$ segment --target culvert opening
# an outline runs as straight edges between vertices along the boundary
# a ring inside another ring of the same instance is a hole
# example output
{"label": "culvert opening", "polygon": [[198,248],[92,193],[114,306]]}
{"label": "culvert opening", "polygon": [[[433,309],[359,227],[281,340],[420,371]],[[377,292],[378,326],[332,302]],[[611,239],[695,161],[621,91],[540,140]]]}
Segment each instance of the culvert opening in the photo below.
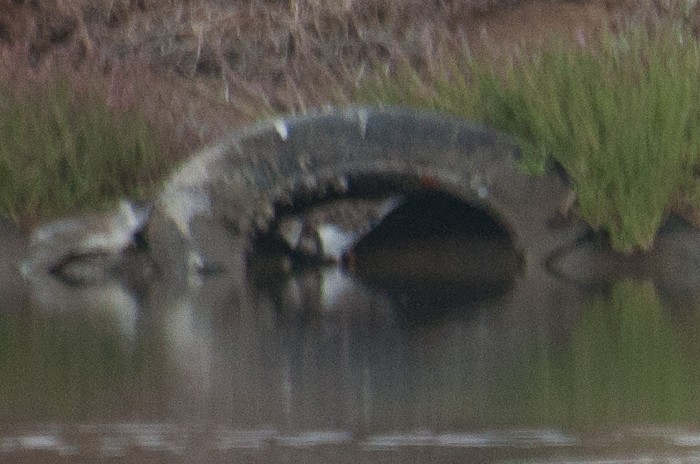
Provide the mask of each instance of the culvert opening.
{"label": "culvert opening", "polygon": [[443,192],[417,192],[406,196],[402,202],[365,235],[358,240],[346,256],[346,266],[351,274],[374,287],[386,289],[402,306],[402,313],[421,320],[454,308],[468,306],[508,294],[524,266],[522,254],[516,249],[510,233],[503,224],[482,208],[467,203]]}
{"label": "culvert opening", "polygon": [[[435,314],[508,294],[523,269],[523,257],[514,242],[512,233],[499,217],[482,206],[471,204],[448,192],[420,186],[420,182],[398,181],[394,178],[390,183],[373,183],[363,179],[363,188],[348,189],[344,195],[329,194],[325,201],[314,201],[313,195],[305,194],[300,201],[285,203],[269,230],[255,237],[252,256],[277,256],[276,272],[258,265],[256,281],[279,285],[280,273],[294,276],[333,266],[340,267],[348,277],[360,281],[372,290],[378,289],[389,295],[405,314],[422,315]],[[343,245],[340,252],[333,250],[330,257],[319,252],[330,239]]]}

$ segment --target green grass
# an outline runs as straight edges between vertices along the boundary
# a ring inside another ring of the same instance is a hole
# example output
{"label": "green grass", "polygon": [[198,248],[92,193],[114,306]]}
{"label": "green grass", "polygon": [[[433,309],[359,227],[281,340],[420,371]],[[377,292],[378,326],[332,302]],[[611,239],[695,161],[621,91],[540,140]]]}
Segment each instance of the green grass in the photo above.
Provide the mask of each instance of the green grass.
{"label": "green grass", "polygon": [[700,140],[700,49],[696,40],[675,27],[667,26],[651,32],[641,28],[626,31],[615,37],[609,35],[596,45],[578,46],[559,44],[537,54],[519,57],[499,66],[464,57],[455,57],[431,76],[421,76],[407,67],[398,72],[382,76],[359,87],[357,99],[367,102],[381,102],[439,109],[488,124],[519,137],[525,152],[523,167],[531,173],[541,173],[552,160],[564,168],[577,195],[579,214],[594,227],[607,232],[615,249],[625,252],[650,249],[657,231],[673,204],[681,199],[697,201],[696,170]]}
{"label": "green grass", "polygon": [[163,161],[157,155],[154,139],[146,123],[139,115],[127,110],[109,108],[99,91],[77,93],[71,90],[68,80],[59,79],[42,87],[29,88],[18,91],[0,86],[0,199],[0,214],[26,225],[73,211],[102,209],[124,196],[140,198],[152,191],[157,184]]}

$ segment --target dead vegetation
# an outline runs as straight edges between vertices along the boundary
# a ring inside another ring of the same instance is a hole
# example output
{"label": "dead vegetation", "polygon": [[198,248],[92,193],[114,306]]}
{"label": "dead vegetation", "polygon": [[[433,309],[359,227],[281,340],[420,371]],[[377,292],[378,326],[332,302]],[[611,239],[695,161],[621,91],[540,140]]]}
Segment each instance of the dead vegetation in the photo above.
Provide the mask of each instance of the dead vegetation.
{"label": "dead vegetation", "polygon": [[177,159],[235,127],[274,112],[295,112],[324,104],[347,102],[357,83],[378,68],[390,69],[398,63],[409,63],[418,70],[434,67],[445,50],[471,48],[475,53],[494,54],[548,41],[553,33],[572,39],[574,35],[593,34],[626,16],[675,15],[690,23],[698,20],[698,1],[686,0],[594,0],[573,2],[560,0],[343,0],[328,2],[316,0],[87,0],[0,0],[0,83],[19,88],[51,79],[56,73],[70,74],[73,87],[100,86],[112,106],[137,106],[168,143],[162,148]]}

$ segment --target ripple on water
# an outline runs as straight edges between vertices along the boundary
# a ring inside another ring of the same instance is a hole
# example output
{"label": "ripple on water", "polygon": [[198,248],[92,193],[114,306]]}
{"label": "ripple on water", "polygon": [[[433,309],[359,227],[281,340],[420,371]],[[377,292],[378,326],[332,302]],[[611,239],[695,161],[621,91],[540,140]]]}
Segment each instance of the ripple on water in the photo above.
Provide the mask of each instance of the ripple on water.
{"label": "ripple on water", "polygon": [[577,445],[581,442],[573,436],[555,430],[521,429],[522,430],[489,431],[478,433],[459,433],[455,432],[436,434],[426,431],[420,431],[409,433],[379,435],[368,438],[362,444],[363,448],[369,450],[399,448],[415,446],[447,447],[456,448],[493,448],[506,447],[510,448],[533,447],[564,447]]}
{"label": "ripple on water", "polygon": [[510,429],[469,432],[454,431],[438,432],[423,430],[382,433],[361,437],[348,430],[315,430],[283,433],[274,428],[265,428],[245,430],[221,426],[179,425],[164,423],[117,423],[113,424],[54,425],[35,431],[0,437],[0,454],[13,457],[34,456],[38,453],[61,456],[99,456],[113,458],[129,458],[146,453],[151,456],[185,456],[211,452],[230,457],[240,453],[265,454],[284,449],[310,452],[319,447],[353,455],[363,454],[372,462],[372,456],[384,456],[388,453],[417,449],[448,450],[452,453],[496,457],[494,462],[593,463],[630,463],[647,462],[700,463],[700,431],[672,428],[633,428],[581,434],[555,429]]}

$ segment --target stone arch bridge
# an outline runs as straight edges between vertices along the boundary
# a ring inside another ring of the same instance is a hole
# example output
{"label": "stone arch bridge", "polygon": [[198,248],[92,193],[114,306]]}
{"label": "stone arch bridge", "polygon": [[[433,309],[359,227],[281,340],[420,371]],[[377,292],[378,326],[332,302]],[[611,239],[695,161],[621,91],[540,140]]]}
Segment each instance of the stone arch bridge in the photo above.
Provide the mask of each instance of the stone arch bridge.
{"label": "stone arch bridge", "polygon": [[323,110],[302,115],[265,121],[234,134],[196,155],[177,170],[154,203],[145,231],[145,237],[158,268],[176,276],[188,276],[202,269],[227,269],[239,274],[245,263],[244,256],[256,234],[265,233],[280,214],[344,197],[368,197],[407,192],[438,191],[486,213],[507,232],[515,248],[522,253],[527,267],[538,266],[556,249],[580,236],[586,228],[580,221],[573,221],[566,227],[552,228],[570,191],[557,174],[535,177],[524,174],[518,167],[519,149],[512,139],[492,129],[439,113],[398,108],[355,108]]}

